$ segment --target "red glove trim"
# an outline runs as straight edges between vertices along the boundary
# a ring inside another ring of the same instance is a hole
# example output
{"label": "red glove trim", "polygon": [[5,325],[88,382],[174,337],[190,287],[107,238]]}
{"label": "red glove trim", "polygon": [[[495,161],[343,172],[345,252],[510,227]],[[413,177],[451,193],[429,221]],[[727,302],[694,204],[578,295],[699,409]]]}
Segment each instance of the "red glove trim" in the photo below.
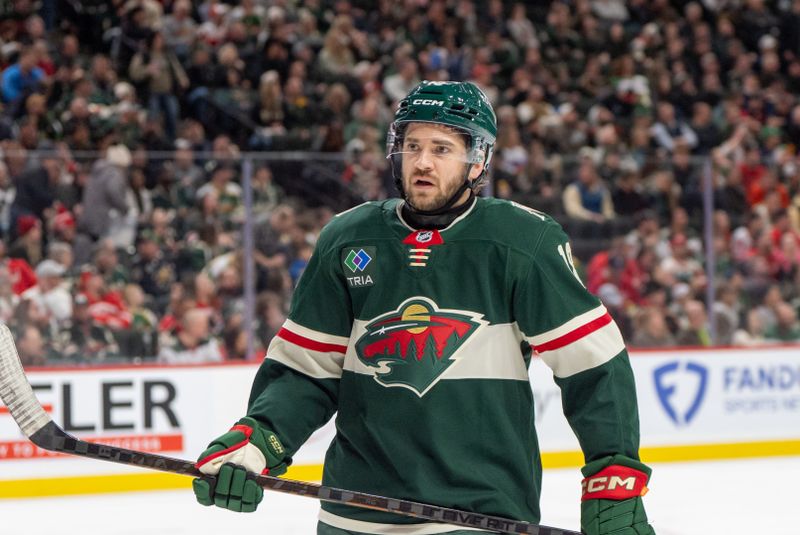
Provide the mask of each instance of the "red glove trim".
{"label": "red glove trim", "polygon": [[233,426],[230,430],[231,431],[238,431],[243,433],[248,440],[249,440],[250,436],[252,435],[253,431],[252,427],[242,424],[238,424]]}
{"label": "red glove trim", "polygon": [[582,480],[582,501],[593,499],[622,500],[642,496],[648,491],[646,485],[648,477],[644,472],[632,468],[619,465],[612,465],[606,467],[597,473]]}
{"label": "red glove trim", "polygon": [[245,439],[239,443],[236,444],[225,449],[210,455],[198,461],[194,466],[199,469],[200,467],[217,458],[227,454],[243,447],[248,443],[253,431],[251,427],[241,424],[233,426],[229,431],[237,431],[241,432],[245,435]]}

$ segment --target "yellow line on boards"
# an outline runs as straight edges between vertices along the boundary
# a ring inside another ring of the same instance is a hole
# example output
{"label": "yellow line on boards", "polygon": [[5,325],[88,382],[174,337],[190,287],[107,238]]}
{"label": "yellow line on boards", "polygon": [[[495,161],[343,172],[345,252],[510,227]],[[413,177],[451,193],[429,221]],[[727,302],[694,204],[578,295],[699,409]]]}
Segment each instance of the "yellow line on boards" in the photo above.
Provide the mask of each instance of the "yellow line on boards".
{"label": "yellow line on boards", "polygon": [[641,448],[640,453],[643,462],[667,462],[712,460],[765,457],[800,455],[800,440],[787,440],[785,441],[768,441],[741,443],[736,443],[685,445]]}
{"label": "yellow line on boards", "polygon": [[[749,458],[800,455],[800,440],[788,440],[784,441],[770,441],[737,443],[677,445],[646,447],[640,448],[640,455],[643,461],[648,463],[659,462],[674,462]],[[579,467],[584,464],[582,453],[577,451],[567,452],[543,452],[542,457],[543,468],[560,468]]]}
{"label": "yellow line on boards", "polygon": [[173,474],[151,473],[134,474],[95,475],[80,477],[66,477],[35,479],[4,481],[0,482],[0,498],[23,498],[123,492],[162,489],[171,489],[188,488],[191,480],[185,476]]}
{"label": "yellow line on boards", "polygon": [[[175,474],[146,472],[148,473],[98,475],[12,480],[0,480],[0,499],[9,498],[24,498],[92,494],[154,490],[190,489],[192,477]],[[305,465],[290,467],[284,477],[306,481],[320,481],[322,474],[322,465]]]}
{"label": "yellow line on boards", "polygon": [[[148,473],[98,475],[12,480],[0,480],[0,499],[45,497],[154,490],[190,489],[192,478],[175,474],[146,472]],[[800,440],[720,444],[710,444],[644,447],[640,452],[643,461],[648,463],[711,460],[800,455]],[[547,452],[542,454],[542,466],[549,469],[579,467],[584,464],[582,453],[577,451]],[[304,481],[321,481],[322,465],[291,466],[284,477]]]}

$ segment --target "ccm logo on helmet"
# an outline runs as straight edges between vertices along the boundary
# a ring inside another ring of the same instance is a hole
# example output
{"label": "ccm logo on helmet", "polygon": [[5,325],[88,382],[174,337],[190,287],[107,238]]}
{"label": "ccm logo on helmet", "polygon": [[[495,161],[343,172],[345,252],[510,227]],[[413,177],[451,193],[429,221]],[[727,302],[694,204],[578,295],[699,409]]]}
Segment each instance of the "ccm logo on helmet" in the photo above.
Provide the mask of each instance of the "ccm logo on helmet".
{"label": "ccm logo on helmet", "polygon": [[437,100],[431,99],[414,99],[411,104],[417,105],[442,106],[444,105],[444,101]]}

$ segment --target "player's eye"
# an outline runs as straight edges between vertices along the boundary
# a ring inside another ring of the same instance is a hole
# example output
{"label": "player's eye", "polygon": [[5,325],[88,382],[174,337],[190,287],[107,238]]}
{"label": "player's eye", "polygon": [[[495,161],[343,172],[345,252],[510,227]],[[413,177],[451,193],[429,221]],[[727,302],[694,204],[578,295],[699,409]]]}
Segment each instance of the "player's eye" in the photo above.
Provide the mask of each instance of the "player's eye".
{"label": "player's eye", "polygon": [[409,142],[405,144],[405,150],[411,152],[415,152],[419,151],[419,144],[414,142]]}
{"label": "player's eye", "polygon": [[435,154],[440,155],[445,155],[450,153],[450,148],[446,146],[442,145],[437,145],[434,149]]}

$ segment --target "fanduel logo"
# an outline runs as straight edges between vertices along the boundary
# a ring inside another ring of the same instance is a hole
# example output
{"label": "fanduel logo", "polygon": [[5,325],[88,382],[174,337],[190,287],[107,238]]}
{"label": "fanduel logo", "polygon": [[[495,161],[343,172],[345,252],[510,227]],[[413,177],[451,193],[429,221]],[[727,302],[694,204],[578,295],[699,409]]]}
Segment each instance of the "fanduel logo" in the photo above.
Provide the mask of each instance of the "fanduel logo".
{"label": "fanduel logo", "polygon": [[673,422],[677,425],[688,425],[697,414],[705,395],[708,381],[708,369],[703,365],[692,362],[683,363],[679,361],[675,361],[663,365],[654,370],[654,381],[657,394],[662,407]]}

